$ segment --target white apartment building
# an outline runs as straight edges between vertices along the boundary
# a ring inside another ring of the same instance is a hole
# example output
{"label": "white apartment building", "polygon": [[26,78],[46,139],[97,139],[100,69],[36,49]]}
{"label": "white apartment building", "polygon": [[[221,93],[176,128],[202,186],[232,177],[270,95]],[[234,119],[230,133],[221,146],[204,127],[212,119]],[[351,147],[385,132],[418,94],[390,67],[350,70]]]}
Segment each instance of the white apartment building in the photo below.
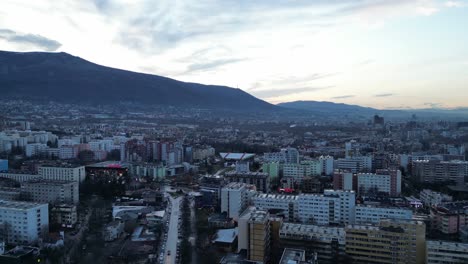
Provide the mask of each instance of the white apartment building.
{"label": "white apartment building", "polygon": [[436,241],[426,240],[426,264],[441,264],[464,263],[468,263],[468,244],[464,243],[451,242],[443,241]]}
{"label": "white apartment building", "polygon": [[283,165],[283,177],[288,178],[294,178],[292,179],[299,181],[297,182],[302,182],[303,178],[307,176],[317,176],[322,174],[322,165],[320,161],[318,160],[310,160],[308,161],[303,161],[300,163],[288,163]]}
{"label": "white apartment building", "polygon": [[84,181],[86,176],[85,171],[85,167],[83,166],[66,165],[60,166],[62,165],[56,166],[49,166],[45,165],[39,167],[39,174],[42,179],[51,180],[71,181],[80,182]]}
{"label": "white apartment building", "polygon": [[375,191],[375,193],[379,192],[386,193],[390,194],[390,175],[379,175],[372,173],[361,173],[357,175],[357,180],[358,192],[361,194],[365,194],[369,192]]}
{"label": "white apartment building", "polygon": [[30,144],[27,144],[25,148],[25,154],[28,158],[29,157],[40,155],[46,152],[48,148],[49,147],[45,144],[39,143],[34,143]]}
{"label": "white apartment building", "polygon": [[296,210],[295,209],[297,205],[297,195],[290,195],[270,194],[266,194],[262,193],[256,195],[252,198],[252,202],[255,207],[262,210],[269,210],[273,209],[277,210],[282,211],[288,221],[295,221],[297,217]]}
{"label": "white apartment building", "polygon": [[307,223],[311,224],[322,225],[339,224],[342,220],[341,212],[340,207],[340,197],[336,196],[332,196],[309,194],[302,194],[298,195],[297,202],[296,212],[298,220],[303,223]]}
{"label": "white apartment building", "polygon": [[0,177],[3,178],[11,179],[21,183],[27,181],[40,179],[42,177],[38,174],[24,173],[12,173],[0,172]]}
{"label": "white apartment building", "polygon": [[379,223],[381,219],[387,218],[390,219],[400,219],[411,220],[413,216],[413,213],[411,209],[396,207],[389,207],[369,205],[357,205],[355,208],[355,223],[358,224],[374,223],[375,224]]}
{"label": "white apartment building", "polygon": [[354,173],[361,172],[367,172],[371,171],[372,167],[372,157],[368,156],[359,156],[357,157],[352,157],[339,159],[335,161],[334,168],[337,169],[343,170],[347,170]]}
{"label": "white apartment building", "polygon": [[270,194],[258,194],[252,198],[253,205],[258,208],[264,210],[269,210],[273,209],[278,210],[284,214],[285,218],[289,221],[299,221],[303,223],[310,223],[319,225],[340,224],[354,223],[355,191],[343,191],[325,190],[323,195],[317,194],[286,195]]}
{"label": "white apartment building", "polygon": [[322,173],[324,173],[326,175],[333,175],[334,169],[334,158],[331,156],[321,156],[320,155],[319,160],[321,163],[322,169]]}
{"label": "white apartment building", "polygon": [[264,157],[263,157],[265,162],[269,162],[290,163],[299,163],[299,152],[297,149],[288,147],[289,148],[282,148],[280,152],[276,152],[264,153]]}
{"label": "white apartment building", "polygon": [[42,203],[59,204],[79,204],[79,183],[74,181],[41,180],[33,180],[31,181],[23,182],[21,185],[21,191],[26,200]]}
{"label": "white apartment building", "polygon": [[243,183],[231,182],[221,189],[221,213],[226,212],[228,217],[233,219],[237,221],[241,213],[248,207],[250,200],[256,193],[255,186]]}
{"label": "white apartment building", "polygon": [[420,192],[420,200],[422,201],[425,206],[432,206],[440,204],[446,202],[451,202],[453,199],[453,197],[442,193],[433,191],[429,189],[425,189]]}
{"label": "white apartment building", "polygon": [[340,224],[350,224],[355,222],[355,214],[356,198],[356,194],[354,191],[338,190],[324,190],[324,195],[329,196],[338,196],[340,199],[340,213],[341,217]]}
{"label": "white apartment building", "polygon": [[44,235],[48,233],[48,228],[49,224],[48,205],[35,203],[12,201],[8,201],[0,200],[0,224],[4,229],[4,238],[7,243],[16,244],[29,244],[35,242]]}
{"label": "white apartment building", "polygon": [[59,147],[59,159],[73,159],[77,157],[78,153],[78,148],[74,147],[74,145],[64,145]]}

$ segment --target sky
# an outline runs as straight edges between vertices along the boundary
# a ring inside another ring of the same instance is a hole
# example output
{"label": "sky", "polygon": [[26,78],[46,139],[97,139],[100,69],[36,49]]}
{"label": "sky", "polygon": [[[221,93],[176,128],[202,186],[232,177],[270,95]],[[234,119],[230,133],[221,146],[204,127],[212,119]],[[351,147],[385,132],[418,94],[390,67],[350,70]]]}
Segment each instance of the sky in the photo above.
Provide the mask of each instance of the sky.
{"label": "sky", "polygon": [[102,65],[129,70],[165,76],[183,81],[222,85],[238,88],[271,103],[277,103],[301,100],[328,101],[366,106],[383,109],[430,108],[445,108],[468,107],[468,1],[404,0],[154,0],[2,0],[0,12],[0,50],[65,52]]}

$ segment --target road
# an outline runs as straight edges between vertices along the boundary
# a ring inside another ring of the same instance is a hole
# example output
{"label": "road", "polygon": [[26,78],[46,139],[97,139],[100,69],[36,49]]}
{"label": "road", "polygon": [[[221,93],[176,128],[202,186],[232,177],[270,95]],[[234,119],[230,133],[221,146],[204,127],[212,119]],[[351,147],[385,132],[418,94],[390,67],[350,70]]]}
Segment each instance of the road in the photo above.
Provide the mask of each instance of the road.
{"label": "road", "polygon": [[[166,244],[165,259],[165,264],[175,264],[176,262],[177,243],[178,237],[178,226],[180,211],[180,203],[183,197],[179,197],[175,199],[170,196],[169,197],[172,206],[169,224],[168,236]],[[168,253],[170,250],[171,254],[169,256]]]}

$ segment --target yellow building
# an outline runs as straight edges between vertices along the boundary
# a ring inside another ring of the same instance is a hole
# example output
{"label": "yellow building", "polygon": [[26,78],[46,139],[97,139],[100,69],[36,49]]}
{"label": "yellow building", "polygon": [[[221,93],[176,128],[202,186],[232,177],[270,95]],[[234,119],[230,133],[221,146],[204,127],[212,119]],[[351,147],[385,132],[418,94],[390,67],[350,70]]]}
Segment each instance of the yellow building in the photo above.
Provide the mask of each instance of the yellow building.
{"label": "yellow building", "polygon": [[377,225],[350,225],[346,227],[346,254],[352,259],[353,263],[377,263],[400,264],[425,263],[425,225],[422,221],[388,219],[384,219]]}
{"label": "yellow building", "polygon": [[253,212],[248,222],[249,245],[248,250],[248,258],[250,261],[254,261],[262,263],[268,263],[270,255],[270,229],[269,214],[265,211],[256,210],[258,211]]}

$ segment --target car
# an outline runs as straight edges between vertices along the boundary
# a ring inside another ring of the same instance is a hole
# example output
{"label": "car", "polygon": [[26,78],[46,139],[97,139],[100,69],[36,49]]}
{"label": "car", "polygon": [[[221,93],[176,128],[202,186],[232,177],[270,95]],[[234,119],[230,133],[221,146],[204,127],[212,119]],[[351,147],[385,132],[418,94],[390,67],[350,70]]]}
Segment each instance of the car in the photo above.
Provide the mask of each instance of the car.
{"label": "car", "polygon": [[168,249],[167,255],[170,256],[171,255],[171,251],[169,250]]}

